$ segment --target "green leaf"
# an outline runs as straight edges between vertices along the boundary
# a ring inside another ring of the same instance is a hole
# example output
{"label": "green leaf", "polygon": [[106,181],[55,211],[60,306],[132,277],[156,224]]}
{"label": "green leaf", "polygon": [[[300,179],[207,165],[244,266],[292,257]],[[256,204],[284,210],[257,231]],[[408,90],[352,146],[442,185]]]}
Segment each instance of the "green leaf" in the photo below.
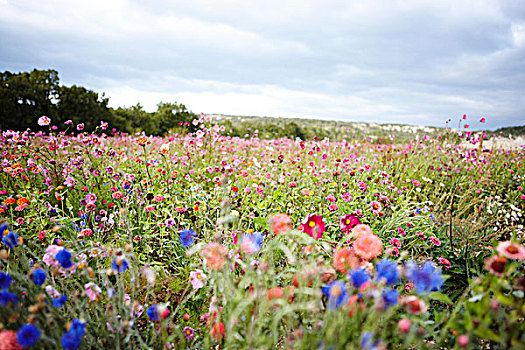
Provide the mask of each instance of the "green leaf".
{"label": "green leaf", "polygon": [[429,294],[430,299],[436,300],[447,304],[452,305],[453,303],[451,299],[446,295],[442,293],[438,292],[434,292]]}
{"label": "green leaf", "polygon": [[486,339],[492,340],[497,342],[501,341],[500,340],[499,336],[489,329],[483,326],[481,326],[477,328],[474,333],[481,338]]}

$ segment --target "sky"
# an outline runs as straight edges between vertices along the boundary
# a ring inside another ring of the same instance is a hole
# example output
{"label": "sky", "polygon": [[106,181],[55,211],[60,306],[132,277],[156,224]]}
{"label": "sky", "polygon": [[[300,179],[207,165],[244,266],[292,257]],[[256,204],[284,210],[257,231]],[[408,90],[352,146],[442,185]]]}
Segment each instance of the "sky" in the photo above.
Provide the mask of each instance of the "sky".
{"label": "sky", "polygon": [[[57,69],[63,85],[81,85],[107,96],[111,107],[140,105],[153,112],[159,102],[179,102],[195,113],[306,118],[332,120],[442,126],[450,119],[453,126],[465,113],[472,128],[493,128],[525,124],[525,0],[345,0],[262,0],[92,0],[86,1],[64,0],[0,0],[0,71],[18,72],[39,69]],[[478,121],[482,116],[488,121],[483,125]]]}

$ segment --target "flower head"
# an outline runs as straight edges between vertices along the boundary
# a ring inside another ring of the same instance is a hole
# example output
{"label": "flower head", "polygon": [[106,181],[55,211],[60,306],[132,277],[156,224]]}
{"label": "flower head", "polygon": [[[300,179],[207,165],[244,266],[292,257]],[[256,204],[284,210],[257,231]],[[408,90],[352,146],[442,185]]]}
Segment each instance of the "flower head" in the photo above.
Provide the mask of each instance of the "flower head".
{"label": "flower head", "polygon": [[112,260],[112,269],[118,273],[119,273],[123,272],[127,270],[129,265],[127,261],[123,256],[120,256]]}
{"label": "flower head", "polygon": [[357,288],[359,288],[364,284],[370,280],[370,275],[365,268],[359,268],[355,269],[350,272],[350,278],[352,282],[353,285]]}
{"label": "flower head", "polygon": [[225,247],[215,242],[209,242],[206,247],[203,248],[201,252],[202,256],[206,259],[206,263],[207,267],[211,270],[221,270],[224,266],[226,262],[227,251]]}
{"label": "flower head", "polygon": [[46,126],[50,124],[51,120],[47,116],[43,116],[38,119],[38,125],[41,126]]}
{"label": "flower head", "polygon": [[[370,260],[378,256],[382,251],[383,246],[380,238],[376,235],[372,233],[361,233],[356,239],[353,244],[353,248],[356,254],[360,257],[366,260]],[[365,226],[363,225],[359,225],[355,227],[357,228],[359,226]]]}
{"label": "flower head", "polygon": [[272,231],[274,234],[278,234],[290,231],[292,228],[292,220],[287,214],[281,213],[278,214],[274,215],[271,220],[271,227]]}
{"label": "flower head", "polygon": [[392,285],[396,283],[399,279],[399,272],[397,268],[397,263],[389,259],[381,259],[376,265],[376,278],[379,280],[384,279],[387,285]]}
{"label": "flower head", "polygon": [[16,332],[12,330],[4,330],[0,331],[0,350],[22,350],[22,347],[18,344]]}
{"label": "flower head", "polygon": [[46,278],[46,272],[41,269],[37,269],[33,271],[33,273],[32,278],[34,283],[39,286],[40,286],[45,282]]}
{"label": "flower head", "polygon": [[37,342],[41,334],[39,329],[35,325],[31,324],[26,324],[21,326],[17,333],[17,338],[18,344],[24,348],[32,346]]}
{"label": "flower head", "polygon": [[61,249],[56,255],[55,257],[56,259],[60,264],[63,268],[69,268],[73,265],[71,259],[72,256],[70,252],[65,249]]}
{"label": "flower head", "polygon": [[418,267],[416,263],[410,260],[405,266],[405,275],[407,279],[414,283],[416,292],[421,293],[427,293],[439,290],[443,283],[443,278],[440,269],[436,269],[431,261],[427,261]]}
{"label": "flower head", "polygon": [[346,233],[350,233],[354,227],[361,223],[358,217],[354,214],[346,214],[340,217],[340,226],[341,232]]}
{"label": "flower head", "polygon": [[189,278],[190,282],[192,285],[193,289],[199,289],[203,287],[204,285],[204,280],[206,279],[206,275],[204,274],[202,270],[198,269],[195,271],[190,272]]}
{"label": "flower head", "polygon": [[346,301],[347,297],[347,292],[346,287],[344,281],[340,280],[333,281],[326,286],[322,287],[323,293],[327,296],[328,300],[328,308],[332,308],[331,309],[340,307]]}
{"label": "flower head", "polygon": [[185,327],[183,330],[184,334],[187,338],[189,340],[193,339],[194,335],[194,329],[190,327]]}
{"label": "flower head", "polygon": [[323,221],[323,217],[320,215],[308,215],[305,219],[300,225],[300,230],[301,230],[309,235],[314,238],[319,239],[321,238],[325,229],[325,225]]}
{"label": "flower head", "polygon": [[261,250],[263,243],[264,238],[264,234],[259,232],[254,232],[252,233],[244,233],[241,238],[241,251],[247,254],[256,254]]}
{"label": "flower head", "polygon": [[11,284],[12,280],[12,279],[10,275],[2,272],[0,272],[0,290],[3,289],[8,289]]}
{"label": "flower head", "polygon": [[492,256],[485,260],[485,269],[494,275],[499,276],[503,276],[507,265],[507,259],[504,257],[496,256]]}
{"label": "flower head", "polygon": [[525,249],[522,245],[509,241],[505,241],[503,242],[499,242],[498,246],[496,247],[496,251],[502,256],[506,258],[511,259],[519,260],[521,261],[525,259]]}
{"label": "flower head", "polygon": [[181,232],[179,237],[181,242],[183,246],[187,248],[193,245],[195,239],[197,235],[194,231],[190,229],[186,229]]}
{"label": "flower head", "polygon": [[356,268],[360,265],[360,259],[355,253],[352,248],[348,247],[344,247],[339,249],[334,253],[333,260],[333,264],[336,270],[341,273],[345,273],[349,271],[348,270]]}

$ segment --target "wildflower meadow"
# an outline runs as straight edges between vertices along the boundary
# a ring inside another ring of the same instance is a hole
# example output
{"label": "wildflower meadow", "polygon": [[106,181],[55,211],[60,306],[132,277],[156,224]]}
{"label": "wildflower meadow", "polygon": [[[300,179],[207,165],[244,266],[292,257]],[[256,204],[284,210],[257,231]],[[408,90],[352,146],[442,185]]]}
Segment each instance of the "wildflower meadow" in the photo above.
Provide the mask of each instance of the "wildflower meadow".
{"label": "wildflower meadow", "polygon": [[[410,141],[397,142],[395,137],[334,140],[324,139],[260,138],[256,130],[242,137],[229,135],[227,127],[209,116],[203,115],[164,137],[122,133],[102,122],[92,131],[84,132],[84,124],[67,121],[58,127],[44,115],[34,119],[35,131],[1,131],[0,226],[0,349],[477,349],[525,349],[525,248],[523,244],[525,199],[525,149],[485,148],[483,133],[445,128],[440,135],[417,135]],[[472,125],[485,122],[480,118],[468,122]]]}

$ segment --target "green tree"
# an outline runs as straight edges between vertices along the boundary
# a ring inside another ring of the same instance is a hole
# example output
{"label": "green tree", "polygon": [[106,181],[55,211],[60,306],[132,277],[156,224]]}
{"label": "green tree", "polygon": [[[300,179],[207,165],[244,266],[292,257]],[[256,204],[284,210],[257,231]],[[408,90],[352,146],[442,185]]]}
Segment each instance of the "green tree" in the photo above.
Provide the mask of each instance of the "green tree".
{"label": "green tree", "polygon": [[59,89],[56,118],[53,122],[62,127],[64,121],[71,119],[75,124],[84,123],[85,125],[84,130],[88,131],[92,131],[104,121],[113,124],[113,116],[108,107],[108,98],[101,96],[97,93],[80,86],[74,85],[70,87],[62,86]]}
{"label": "green tree", "polygon": [[9,129],[22,130],[28,128],[37,129],[37,121],[43,114],[53,119],[56,115],[56,110],[54,102],[58,99],[59,79],[57,70],[37,70],[35,69],[31,72],[13,73],[6,71],[0,74],[0,129]]}

